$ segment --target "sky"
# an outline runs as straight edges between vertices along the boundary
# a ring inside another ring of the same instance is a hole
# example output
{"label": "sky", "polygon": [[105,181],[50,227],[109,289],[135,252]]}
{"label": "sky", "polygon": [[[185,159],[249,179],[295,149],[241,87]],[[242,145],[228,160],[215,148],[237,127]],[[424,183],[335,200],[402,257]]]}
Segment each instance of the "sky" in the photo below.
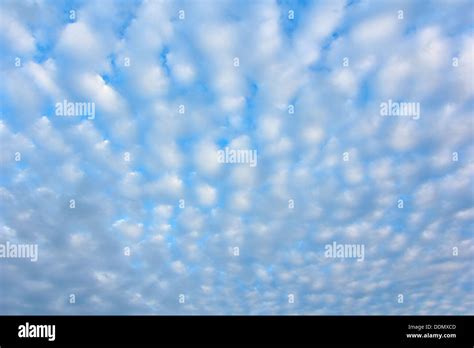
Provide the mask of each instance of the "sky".
{"label": "sky", "polygon": [[[0,247],[10,251],[21,246],[37,246],[37,259],[0,254],[0,314],[58,314],[287,315],[298,314],[337,315],[474,314],[473,174],[474,42],[474,3],[470,1],[368,1],[211,0],[177,1],[80,1],[0,0]],[[342,253],[327,253],[333,246],[342,246]],[[238,156],[219,157],[224,151]]]}

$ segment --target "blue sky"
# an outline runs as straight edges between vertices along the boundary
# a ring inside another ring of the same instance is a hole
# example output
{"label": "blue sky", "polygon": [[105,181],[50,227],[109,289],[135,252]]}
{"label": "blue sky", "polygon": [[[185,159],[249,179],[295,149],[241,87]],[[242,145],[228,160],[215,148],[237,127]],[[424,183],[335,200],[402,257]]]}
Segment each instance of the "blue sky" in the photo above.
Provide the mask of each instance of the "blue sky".
{"label": "blue sky", "polygon": [[[473,204],[474,6],[472,1],[223,1],[0,1],[0,243],[37,244],[38,261],[19,258],[0,258],[0,314],[474,314],[473,278]],[[57,116],[55,104],[65,101],[94,104],[95,118]],[[364,259],[325,257],[325,247],[333,243],[365,246]],[[224,148],[257,152],[257,166],[246,163],[219,163],[216,154]],[[380,105],[389,102],[418,104],[420,115],[383,116]]]}

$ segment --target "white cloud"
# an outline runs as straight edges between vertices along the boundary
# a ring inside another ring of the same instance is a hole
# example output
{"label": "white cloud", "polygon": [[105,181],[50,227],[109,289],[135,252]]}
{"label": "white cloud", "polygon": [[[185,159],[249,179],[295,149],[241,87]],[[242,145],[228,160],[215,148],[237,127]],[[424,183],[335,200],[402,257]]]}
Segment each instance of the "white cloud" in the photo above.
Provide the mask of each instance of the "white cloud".
{"label": "white cloud", "polygon": [[132,238],[137,238],[141,236],[143,232],[143,223],[135,223],[129,222],[123,219],[121,219],[114,222],[113,226],[127,237]]}
{"label": "white cloud", "polygon": [[36,44],[35,40],[33,36],[28,30],[26,26],[22,23],[18,21],[7,13],[2,11],[0,14],[0,36],[1,40],[6,42],[11,51],[16,52],[19,54],[32,54],[36,48]]}
{"label": "white cloud", "polygon": [[199,200],[201,204],[206,205],[211,205],[215,204],[217,197],[217,190],[213,187],[207,184],[202,184],[204,185],[199,185],[196,189],[198,197]]}
{"label": "white cloud", "polygon": [[183,262],[179,260],[172,262],[171,266],[174,272],[179,273],[177,274],[182,274],[186,272],[186,268]]}

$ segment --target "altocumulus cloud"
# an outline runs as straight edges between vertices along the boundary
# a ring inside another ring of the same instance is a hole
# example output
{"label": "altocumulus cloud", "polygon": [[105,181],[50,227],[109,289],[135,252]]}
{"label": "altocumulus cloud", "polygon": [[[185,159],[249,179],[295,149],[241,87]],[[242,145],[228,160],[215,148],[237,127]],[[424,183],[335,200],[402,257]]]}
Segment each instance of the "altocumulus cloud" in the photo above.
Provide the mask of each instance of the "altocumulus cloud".
{"label": "altocumulus cloud", "polygon": [[[247,1],[4,1],[0,2],[1,119],[0,124],[0,251],[11,245],[38,245],[36,262],[4,252],[0,260],[0,314],[474,314],[473,275],[473,160],[474,50],[472,1]],[[70,112],[57,115],[57,102],[66,108],[74,102]],[[226,161],[218,161],[218,151],[227,151]],[[256,156],[252,166],[245,154]]]}

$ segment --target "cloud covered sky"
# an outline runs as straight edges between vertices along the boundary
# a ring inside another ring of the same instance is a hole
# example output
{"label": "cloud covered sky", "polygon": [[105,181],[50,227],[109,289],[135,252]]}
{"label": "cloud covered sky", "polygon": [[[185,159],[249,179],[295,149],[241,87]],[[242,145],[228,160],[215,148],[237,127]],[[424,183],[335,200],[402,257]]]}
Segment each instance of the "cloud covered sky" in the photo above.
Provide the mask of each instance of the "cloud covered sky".
{"label": "cloud covered sky", "polygon": [[[38,244],[38,262],[17,258],[0,258],[0,314],[474,314],[473,275],[473,204],[474,8],[472,1],[266,1],[58,1],[0,0],[0,243]],[[221,163],[215,158],[218,149],[248,149],[257,151],[257,165]],[[56,116],[56,103],[65,101],[95,103],[95,118]],[[388,101],[420,103],[420,117],[381,116],[380,104]],[[364,245],[364,260],[325,257],[325,245],[334,243]]]}

